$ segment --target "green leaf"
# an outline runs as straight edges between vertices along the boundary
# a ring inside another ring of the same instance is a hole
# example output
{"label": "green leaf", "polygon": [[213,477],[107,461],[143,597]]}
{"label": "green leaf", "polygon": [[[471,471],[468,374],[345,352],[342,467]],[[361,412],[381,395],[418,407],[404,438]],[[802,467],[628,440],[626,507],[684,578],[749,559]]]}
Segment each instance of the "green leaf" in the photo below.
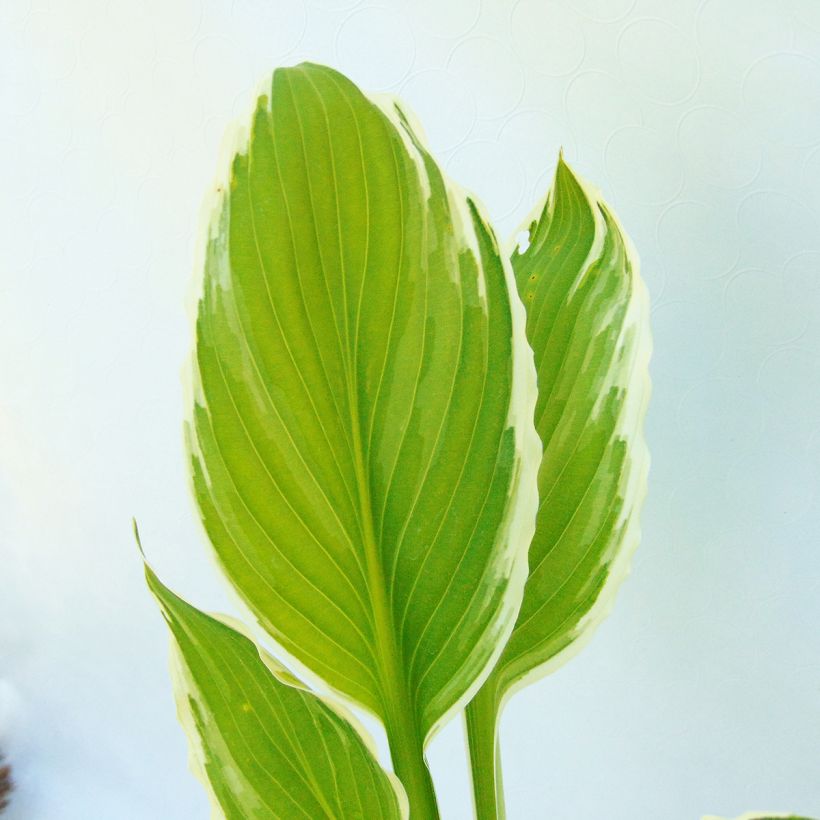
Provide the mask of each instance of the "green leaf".
{"label": "green leaf", "polygon": [[535,476],[540,452],[532,422],[536,385],[514,278],[478,205],[443,177],[406,114],[392,99],[375,103],[333,69],[305,64],[275,71],[269,92],[260,96],[248,135],[234,157],[209,233],[196,330],[195,400],[189,432],[196,496],[205,526],[225,574],[268,632],[296,663],[384,720],[396,767],[418,818],[437,814],[421,749],[437,727],[467,700],[499,653],[520,604],[536,502]]}
{"label": "green leaf", "polygon": [[146,565],[146,577],[175,639],[174,684],[180,718],[188,733],[194,768],[208,789],[219,815],[231,820],[359,819],[395,820],[407,817],[407,799],[398,781],[379,766],[372,747],[335,706],[304,689],[290,674],[238,629],[221,620],[195,609],[166,588]]}
{"label": "green leaf", "polygon": [[515,690],[554,669],[576,650],[608,611],[638,539],[638,512],[645,493],[648,456],[641,429],[649,393],[648,363],[650,352],[648,302],[638,271],[637,256],[623,230],[596,191],[581,181],[560,157],[551,191],[529,225],[529,247],[512,255],[517,284],[527,311],[527,335],[534,352],[538,379],[536,427],[545,448],[538,476],[540,500],[535,534],[529,552],[529,577],[514,631],[490,677],[468,709],[467,721],[471,742],[480,817],[503,816],[501,785],[478,773],[497,770],[496,725],[503,703]]}
{"label": "green leaf", "polygon": [[[755,813],[753,812],[742,815],[734,820],[813,820],[807,817],[787,814]],[[723,818],[711,815],[705,817],[701,820],[728,820],[727,818]]]}

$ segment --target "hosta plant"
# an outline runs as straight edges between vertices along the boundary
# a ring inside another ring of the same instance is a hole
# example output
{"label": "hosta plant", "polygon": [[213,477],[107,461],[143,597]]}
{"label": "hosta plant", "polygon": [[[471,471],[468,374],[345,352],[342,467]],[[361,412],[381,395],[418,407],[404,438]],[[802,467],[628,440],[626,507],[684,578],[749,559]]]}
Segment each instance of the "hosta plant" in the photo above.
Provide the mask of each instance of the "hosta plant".
{"label": "hosta plant", "polygon": [[[218,186],[207,238],[197,317],[188,441],[193,486],[204,527],[225,576],[260,626],[266,647],[244,626],[198,611],[165,588],[149,568],[146,577],[174,636],[174,687],[196,765],[218,813],[229,818],[437,818],[439,808],[423,753],[438,727],[465,708],[477,815],[485,819],[504,815],[496,735],[501,708],[515,689],[558,664],[580,645],[606,611],[637,540],[637,514],[644,493],[647,459],[641,429],[648,393],[649,313],[635,253],[608,206],[559,158],[553,187],[527,224],[527,248],[500,245],[479,202],[443,174],[412,117],[394,98],[370,98],[333,69],[307,64],[274,72]],[[385,726],[394,774],[384,770],[345,704],[367,709]]]}
{"label": "hosta plant", "polygon": [[[742,815],[734,820],[811,820],[811,818],[790,814],[757,813],[753,812]],[[727,820],[727,818],[722,818],[715,816],[707,816],[702,820]]]}
{"label": "hosta plant", "polygon": [[647,298],[637,270],[637,257],[609,208],[559,159],[553,187],[528,224],[528,247],[511,255],[517,286],[527,311],[527,335],[534,353],[539,388],[535,416],[536,428],[544,447],[538,475],[539,501],[535,534],[529,549],[529,575],[513,632],[491,673],[465,711],[476,811],[478,818],[503,818],[504,810],[496,732],[502,706],[515,690],[554,668],[581,643],[606,612],[638,538],[637,517],[644,493],[648,460],[641,427],[649,394],[648,361],[650,348]]}

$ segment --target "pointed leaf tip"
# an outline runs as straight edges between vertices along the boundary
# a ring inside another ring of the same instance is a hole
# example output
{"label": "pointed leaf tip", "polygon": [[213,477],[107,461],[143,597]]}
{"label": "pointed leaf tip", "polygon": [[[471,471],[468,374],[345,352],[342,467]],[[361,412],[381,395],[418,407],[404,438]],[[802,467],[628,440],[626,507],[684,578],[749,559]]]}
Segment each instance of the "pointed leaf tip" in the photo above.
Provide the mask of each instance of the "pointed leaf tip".
{"label": "pointed leaf tip", "polygon": [[199,611],[168,589],[146,565],[147,580],[174,637],[176,660],[174,685],[180,719],[188,734],[193,768],[208,790],[218,815],[230,820],[278,820],[283,817],[347,817],[401,820],[407,816],[406,796],[395,778],[383,770],[374,756],[371,745],[340,712],[308,690],[274,661],[267,662],[262,651],[249,636],[219,618]]}
{"label": "pointed leaf tip", "polygon": [[132,532],[141,555],[144,561],[145,559],[145,554],[141,540],[138,525],[135,517],[132,517]]}
{"label": "pointed leaf tip", "polygon": [[389,722],[398,702],[414,703],[413,730],[419,745],[458,708],[496,655],[519,603],[536,498],[532,458],[534,375],[512,273],[482,212],[443,175],[405,113],[371,99],[335,70],[311,65],[276,70],[268,110],[253,119],[246,154],[235,161],[220,238],[208,248],[198,316],[191,450],[195,492],[207,532],[227,576],[266,629],[286,651],[331,686]]}
{"label": "pointed leaf tip", "polygon": [[545,450],[539,472],[540,500],[535,534],[529,550],[529,574],[522,606],[512,636],[486,685],[494,690],[500,704],[513,690],[556,666],[586,637],[609,610],[614,593],[627,573],[629,559],[639,537],[638,516],[645,492],[648,457],[642,429],[649,393],[648,361],[651,349],[648,304],[632,243],[598,193],[573,171],[560,152],[555,180],[535,225],[530,227],[531,244],[512,259],[519,291],[527,310],[527,335],[534,352],[538,377],[536,426]]}

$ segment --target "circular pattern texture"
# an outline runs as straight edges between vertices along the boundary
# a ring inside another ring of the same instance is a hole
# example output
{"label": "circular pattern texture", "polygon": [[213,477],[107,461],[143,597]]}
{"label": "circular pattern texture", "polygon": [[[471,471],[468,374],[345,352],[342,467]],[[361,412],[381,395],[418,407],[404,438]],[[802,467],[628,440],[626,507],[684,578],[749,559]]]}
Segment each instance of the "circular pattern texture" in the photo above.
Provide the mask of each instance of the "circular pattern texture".
{"label": "circular pattern texture", "polygon": [[[36,255],[52,254],[56,257],[60,256],[68,242],[86,225],[99,219],[98,213],[85,211],[80,206],[87,203],[81,201],[77,204],[62,192],[53,189],[36,195],[28,202],[28,214],[30,222],[35,231],[39,231],[41,226],[49,225],[49,243],[36,243],[34,251]],[[50,279],[63,277],[62,271],[58,268],[41,271]],[[66,290],[70,290],[70,283],[65,283]]]}
{"label": "circular pattern texture", "polygon": [[784,286],[788,296],[793,299],[803,299],[810,298],[820,311],[820,304],[816,301],[820,287],[820,252],[810,252],[799,253],[786,262],[783,271]]}
{"label": "circular pattern texture", "polygon": [[693,174],[706,182],[728,188],[740,188],[752,182],[759,173],[761,164],[761,153],[759,145],[753,134],[736,117],[726,110],[710,106],[704,106],[690,110],[681,120],[678,129],[678,140],[682,153],[688,161]]}
{"label": "circular pattern texture", "polygon": [[32,0],[17,0],[17,2],[5,2],[0,5],[0,24],[5,25],[10,25],[14,23],[18,23],[23,20],[30,14],[32,7]]}
{"label": "circular pattern texture", "polygon": [[284,56],[296,48],[304,36],[307,24],[307,11],[303,0],[234,0],[231,17],[231,26],[235,29],[238,39],[249,40],[245,48],[255,55],[260,66],[260,73],[270,72],[271,68]]}
{"label": "circular pattern texture", "polygon": [[[145,3],[118,3],[108,1],[100,10],[100,15],[92,13],[79,50],[81,60],[89,62],[95,72],[109,71],[118,79],[117,86],[125,81],[131,88],[139,85],[147,70],[153,70],[156,65],[158,54],[157,37],[145,35],[158,24],[157,17],[161,12],[153,10]],[[107,32],[122,32],[127,38],[127,47],[123,47],[123,39],[119,36],[100,36],[100,30]],[[59,36],[65,39],[65,28],[61,27]],[[187,49],[182,52],[187,58],[191,54]],[[111,78],[106,85],[111,86]]]}
{"label": "circular pattern texture", "polygon": [[462,143],[469,135],[476,121],[476,103],[471,91],[460,78],[447,69],[430,69],[412,75],[402,87],[400,96],[417,115],[429,139],[431,147],[436,151],[447,151]]}
{"label": "circular pattern texture", "polygon": [[41,80],[39,67],[26,71],[13,71],[4,77],[0,86],[0,110],[11,113],[17,118],[29,113],[37,106],[43,95],[43,84]]}
{"label": "circular pattern texture", "polygon": [[575,76],[568,85],[565,94],[565,108],[572,128],[578,140],[602,148],[607,138],[622,127],[641,124],[641,113],[640,106],[633,93],[619,80],[610,74],[598,71],[589,71]]}
{"label": "circular pattern texture", "polygon": [[412,69],[415,57],[415,45],[408,23],[401,14],[386,8],[369,7],[354,12],[339,27],[336,42],[336,54],[340,70],[369,90],[382,90],[394,87],[406,77]]}
{"label": "circular pattern texture", "polygon": [[439,0],[410,0],[408,6],[419,28],[425,32],[436,36],[456,39],[464,36],[470,32],[478,21],[481,11],[481,0],[450,0],[446,3]]}
{"label": "circular pattern texture", "polygon": [[[555,118],[540,110],[520,111],[506,119],[499,133],[499,141],[510,155],[517,157],[527,170],[529,176],[540,175],[546,171],[550,174],[554,173],[554,168],[562,142],[567,136],[567,131]],[[539,198],[546,192],[545,188],[538,194]]]}
{"label": "circular pattern texture", "polygon": [[161,51],[166,51],[178,55],[181,45],[186,42],[190,42],[197,34],[201,24],[203,15],[203,0],[182,0],[175,3],[162,3],[161,8],[161,13],[152,17],[152,35],[156,40]]}
{"label": "circular pattern texture", "polygon": [[801,24],[805,24],[820,32],[820,5],[812,0],[803,0],[803,2],[796,2],[794,11],[797,19]]}
{"label": "circular pattern texture", "polygon": [[66,36],[66,29],[57,15],[41,11],[34,11],[28,15],[25,21],[20,45],[30,52],[39,54],[40,58],[38,65],[51,83],[68,78],[75,69],[78,61],[78,45],[75,39]]}
{"label": "circular pattern texture", "polygon": [[[807,514],[816,494],[816,476],[805,452],[797,449],[767,446],[762,452],[750,453],[728,469],[727,480],[739,504],[738,515],[764,521],[777,521],[781,526],[797,522]],[[766,481],[762,476],[777,477]]]}
{"label": "circular pattern texture", "polygon": [[560,4],[539,0],[519,0],[513,8],[511,16],[511,31],[516,53],[521,59],[539,72],[556,76],[570,73],[579,67],[583,61],[586,48],[584,34],[580,18],[570,9]]}
{"label": "circular pattern texture", "polygon": [[[119,156],[128,156],[121,143],[107,142],[102,132],[98,141],[85,143],[69,150],[61,159],[61,190],[70,192],[72,211],[66,214],[63,221],[90,224],[103,220],[108,208],[115,200],[118,190],[122,190],[135,181],[147,171],[149,158],[135,156],[127,163],[115,164],[103,161],[105,147],[115,146]],[[154,146],[147,137],[144,144],[150,152]],[[133,168],[122,167],[133,163]],[[89,180],[93,180],[93,185],[89,185]]]}
{"label": "circular pattern texture", "polygon": [[820,65],[804,55],[790,54],[776,54],[762,58],[751,67],[744,78],[743,91],[744,104],[752,126],[766,138],[790,147],[806,147],[820,142]]}
{"label": "circular pattern texture", "polygon": [[637,0],[574,0],[573,7],[580,13],[598,23],[611,23],[622,19],[628,15],[636,5]]}
{"label": "circular pattern texture", "polygon": [[[117,282],[122,280],[136,271],[142,271],[147,268],[153,249],[143,248],[141,242],[135,242],[133,234],[129,235],[127,223],[123,223],[121,213],[109,207],[93,225],[86,227],[68,241],[67,252],[84,261],[95,274],[86,281],[85,291],[91,293],[98,293],[109,290]],[[128,253],[123,253],[123,249],[127,249]]]}
{"label": "circular pattern texture", "polygon": [[724,315],[717,305],[710,301],[688,302],[677,301],[664,303],[653,310],[652,319],[654,345],[653,360],[653,370],[661,380],[700,379],[714,370],[723,351],[726,336]]}
{"label": "circular pattern texture", "polygon": [[685,393],[678,407],[678,426],[687,448],[696,453],[705,454],[707,459],[718,459],[727,461],[753,449],[763,432],[765,420],[765,403],[759,389],[755,389],[736,378],[711,377],[700,380]]}
{"label": "circular pattern texture", "polygon": [[502,117],[511,112],[520,102],[524,89],[524,75],[514,55],[500,40],[488,37],[473,37],[463,41],[452,51],[448,60],[448,67],[474,94],[480,116],[491,119]]}
{"label": "circular pattern texture", "polygon": [[699,69],[694,42],[679,29],[666,22],[656,19],[642,19],[629,24],[622,31],[617,44],[618,61],[625,79],[641,94],[654,102],[669,104],[681,102],[695,91],[699,78]]}
{"label": "circular pattern texture", "polygon": [[[0,241],[4,250],[4,267],[7,272],[13,271],[15,275],[4,275],[0,281],[0,293],[6,294],[13,289],[24,289],[30,267],[35,256],[35,246],[33,242],[25,241],[24,237],[38,232],[39,226],[34,225],[29,214],[29,195],[7,195],[4,202],[3,214],[15,213],[15,220],[4,219],[0,220]],[[0,141],[0,150],[8,157],[18,150],[3,137]],[[19,191],[10,181],[6,176],[6,183],[11,191]]]}
{"label": "circular pattern texture", "polygon": [[198,97],[202,102],[205,116],[219,116],[226,118],[233,116],[234,106],[240,89],[250,90],[254,83],[253,73],[249,59],[236,41],[223,36],[214,35],[199,39],[194,52],[194,75],[200,90]]}
{"label": "circular pattern texture", "polygon": [[349,10],[361,5],[362,0],[308,0],[310,5],[324,11],[342,11]]}
{"label": "circular pattern texture", "polygon": [[808,153],[803,162],[795,183],[801,188],[801,192],[806,201],[811,203],[816,210],[820,212],[820,148],[816,148]]}
{"label": "circular pattern texture", "polygon": [[[738,261],[740,253],[740,238],[735,221],[725,211],[710,204],[694,201],[675,202],[664,210],[657,223],[657,237],[664,266],[671,277],[685,282],[695,278],[716,278],[727,274]],[[693,263],[694,258],[698,260],[697,267]]]}
{"label": "circular pattern texture", "polygon": [[780,278],[761,270],[746,270],[733,277],[726,287],[726,309],[733,340],[763,344],[769,346],[783,344],[798,339],[806,330],[806,319],[799,302],[789,299]]}
{"label": "circular pattern texture", "polygon": [[761,55],[789,49],[793,38],[793,29],[790,15],[784,11],[784,0],[704,0],[698,12],[696,22],[696,32],[702,58],[727,78],[737,76]]}
{"label": "circular pattern texture", "polygon": [[816,421],[820,411],[820,397],[808,387],[820,383],[820,357],[817,352],[798,347],[788,347],[776,351],[767,357],[760,367],[759,380],[769,403],[773,406],[792,424],[811,425],[811,429],[816,429]]}
{"label": "circular pattern texture", "polygon": [[660,203],[668,201],[676,196],[682,186],[682,170],[679,156],[660,132],[637,126],[631,126],[619,130],[609,139],[604,152],[606,170],[618,197],[644,203]]}
{"label": "circular pattern texture", "polygon": [[744,249],[750,262],[756,267],[765,269],[774,267],[779,268],[797,252],[816,249],[820,250],[820,231],[817,218],[806,204],[776,191],[762,190],[750,194],[744,198],[738,209],[738,222],[744,238]]}
{"label": "circular pattern texture", "polygon": [[448,173],[461,184],[477,195],[482,202],[488,203],[492,219],[497,228],[502,228],[500,235],[505,236],[504,230],[512,226],[499,224],[510,217],[523,200],[526,181],[524,171],[519,161],[498,142],[483,140],[466,143],[454,151],[447,163]]}

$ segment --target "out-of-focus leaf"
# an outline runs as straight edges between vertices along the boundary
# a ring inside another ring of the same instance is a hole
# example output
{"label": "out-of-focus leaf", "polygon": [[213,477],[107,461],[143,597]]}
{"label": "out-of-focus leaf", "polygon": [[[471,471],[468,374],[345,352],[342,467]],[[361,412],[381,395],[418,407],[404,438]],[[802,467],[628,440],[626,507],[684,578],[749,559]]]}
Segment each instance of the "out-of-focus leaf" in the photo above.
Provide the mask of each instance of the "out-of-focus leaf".
{"label": "out-of-focus leaf", "polygon": [[[734,819],[737,820],[813,820],[809,817],[787,814],[757,813],[748,813]],[[702,820],[729,820],[729,818],[724,818],[714,815],[711,815],[702,817]]]}
{"label": "out-of-focus leaf", "polygon": [[511,255],[517,284],[527,311],[527,335],[534,352],[538,379],[538,398],[534,420],[544,448],[538,479],[540,497],[536,529],[529,553],[529,573],[524,600],[511,637],[491,675],[467,710],[475,781],[483,780],[483,794],[477,794],[480,818],[503,814],[500,782],[488,785],[488,772],[496,768],[496,723],[505,699],[518,688],[555,668],[591,631],[608,611],[638,539],[638,512],[645,493],[648,459],[642,428],[649,391],[648,364],[650,352],[648,301],[638,270],[638,259],[625,234],[600,196],[577,177],[560,157],[553,187],[529,224],[528,247]]}
{"label": "out-of-focus leaf", "polygon": [[175,652],[174,684],[180,718],[187,730],[194,768],[212,795],[215,816],[223,816],[229,820],[318,820],[323,817],[329,820],[396,820],[407,817],[406,797],[397,779],[380,768],[370,745],[338,710],[305,689],[293,677],[238,629],[191,606],[167,589],[147,566],[146,580],[157,599],[174,638]]}
{"label": "out-of-focus leaf", "polygon": [[227,577],[273,638],[297,663],[380,717],[386,726],[395,765],[418,817],[435,815],[434,798],[420,750],[437,726],[466,701],[499,653],[519,609],[536,504],[536,473],[540,452],[532,421],[536,385],[512,272],[477,204],[444,178],[406,115],[392,99],[375,103],[333,69],[305,64],[275,71],[270,89],[260,97],[247,137],[234,158],[209,235],[196,332],[195,392],[190,437],[196,496],[207,531]]}

